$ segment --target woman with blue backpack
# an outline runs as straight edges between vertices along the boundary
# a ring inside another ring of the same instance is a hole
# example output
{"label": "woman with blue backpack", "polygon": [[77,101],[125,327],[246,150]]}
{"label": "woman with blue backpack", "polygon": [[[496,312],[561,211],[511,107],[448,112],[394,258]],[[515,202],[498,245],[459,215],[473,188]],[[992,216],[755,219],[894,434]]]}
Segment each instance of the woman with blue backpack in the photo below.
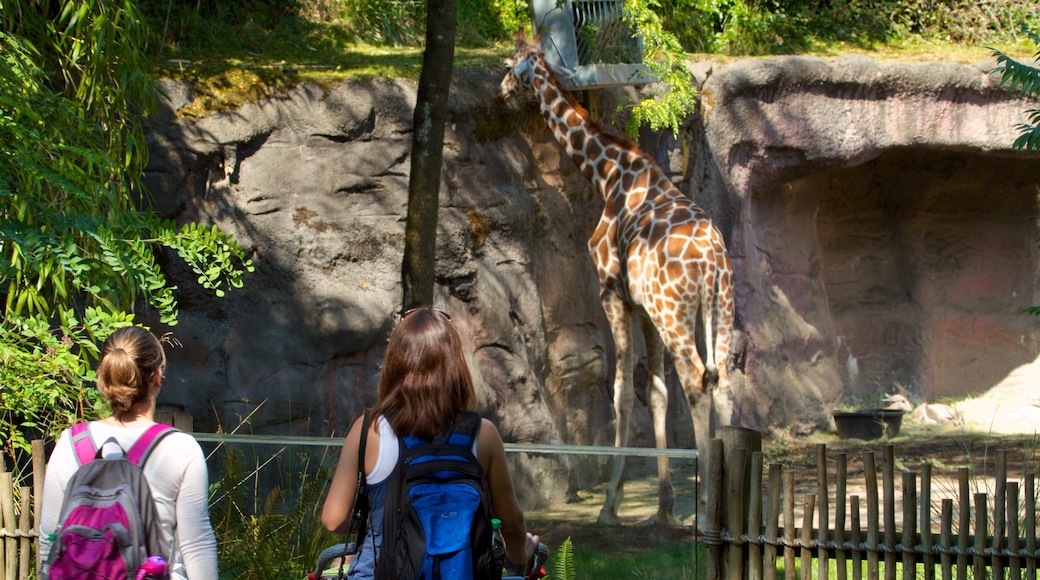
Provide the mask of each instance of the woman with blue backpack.
{"label": "woman with blue backpack", "polygon": [[117,329],[103,344],[96,385],[111,407],[111,415],[101,420],[81,423],[63,431],[49,458],[45,476],[40,533],[41,578],[56,580],[157,577],[175,580],[217,580],[218,574],[216,542],[208,514],[208,473],[202,449],[192,436],[154,421],[155,406],[167,361],[161,342],[149,331],[137,325]]}
{"label": "woman with blue backpack", "polygon": [[[461,340],[447,313],[427,307],[407,311],[390,334],[379,381],[377,405],[351,425],[323,507],[322,520],[327,530],[344,536],[359,528],[354,558],[346,576],[352,580],[375,578],[428,578],[477,579],[500,578],[504,568],[522,570],[533,554],[539,538],[527,533],[523,511],[515,495],[502,440],[494,424],[473,412],[477,400]],[[492,518],[499,520],[506,547],[506,562],[496,558],[492,551]]]}

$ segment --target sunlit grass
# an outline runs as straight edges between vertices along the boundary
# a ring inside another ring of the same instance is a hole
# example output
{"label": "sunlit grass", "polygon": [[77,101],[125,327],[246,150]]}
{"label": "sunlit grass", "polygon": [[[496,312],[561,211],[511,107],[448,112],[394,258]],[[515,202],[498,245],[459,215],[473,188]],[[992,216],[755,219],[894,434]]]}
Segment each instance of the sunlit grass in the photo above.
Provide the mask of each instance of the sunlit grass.
{"label": "sunlit grass", "polygon": [[[205,23],[190,42],[161,39],[157,43],[154,75],[161,78],[191,79],[196,100],[190,107],[181,111],[181,115],[196,116],[215,111],[233,109],[244,103],[283,94],[301,83],[310,82],[329,88],[345,81],[366,81],[379,78],[418,79],[422,66],[423,50],[421,46],[377,46],[361,43],[344,23],[310,23],[297,30],[269,30],[247,26],[230,32],[218,23]],[[804,53],[828,58],[853,53],[884,61],[919,62],[945,61],[972,64],[991,60],[990,50],[984,46],[933,42],[912,38],[873,44],[837,42],[816,42]],[[512,42],[501,40],[478,46],[455,46],[454,69],[497,69],[512,50]],[[994,44],[994,48],[1021,60],[1032,60],[1036,48],[1025,38],[1013,38],[1010,42]],[[690,54],[688,60],[724,63],[746,58],[738,55]]]}
{"label": "sunlit grass", "polygon": [[[329,88],[345,81],[365,81],[379,78],[418,79],[422,66],[422,49],[414,47],[391,48],[362,45],[344,47],[333,53],[325,52],[327,58],[323,60],[306,54],[289,56],[276,52],[254,55],[238,55],[221,58],[217,54],[196,58],[175,58],[159,61],[155,75],[160,78],[192,80],[195,103],[178,113],[185,116],[200,116],[214,111],[234,109],[244,103],[272,97],[285,93],[301,83],[310,82]],[[510,48],[504,44],[478,48],[456,48],[454,62],[455,69],[486,69],[499,67],[508,55]]]}
{"label": "sunlit grass", "polygon": [[648,579],[663,580],[684,580],[705,577],[705,553],[703,544],[666,544],[651,552],[636,554],[626,554],[622,556],[582,546],[575,546],[574,550],[576,579],[615,580]]}
{"label": "sunlit grass", "polygon": [[[813,53],[822,56],[837,56],[843,54],[860,54],[884,61],[919,62],[935,62],[944,61],[971,64],[992,60],[991,53],[987,46],[963,44],[940,43],[914,38],[908,39],[895,39],[887,43],[866,47],[838,42],[824,44],[820,43],[813,47]],[[1018,59],[1031,60],[1037,48],[1025,38],[1016,42],[994,43],[992,47]]]}

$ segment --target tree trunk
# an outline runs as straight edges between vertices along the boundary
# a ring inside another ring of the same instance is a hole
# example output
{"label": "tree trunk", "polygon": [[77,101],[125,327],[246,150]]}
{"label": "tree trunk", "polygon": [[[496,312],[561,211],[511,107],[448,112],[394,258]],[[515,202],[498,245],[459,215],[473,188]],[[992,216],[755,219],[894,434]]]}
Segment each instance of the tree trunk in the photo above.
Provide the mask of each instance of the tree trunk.
{"label": "tree trunk", "polygon": [[454,0],[427,0],[426,44],[413,119],[413,139],[402,277],[404,293],[402,307],[406,309],[416,306],[432,306],[436,263],[435,247],[444,129],[448,115],[448,99],[453,66],[456,4]]}

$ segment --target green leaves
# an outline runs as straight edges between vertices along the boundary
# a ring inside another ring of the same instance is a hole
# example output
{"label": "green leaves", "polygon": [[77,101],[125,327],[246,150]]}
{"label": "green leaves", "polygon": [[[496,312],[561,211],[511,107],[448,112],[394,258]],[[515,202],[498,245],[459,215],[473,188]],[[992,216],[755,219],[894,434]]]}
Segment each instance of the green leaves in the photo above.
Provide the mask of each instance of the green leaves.
{"label": "green leaves", "polygon": [[131,317],[121,314],[111,315],[95,309],[88,309],[82,321],[69,311],[58,313],[59,327],[53,329],[50,320],[36,318],[8,317],[0,329],[0,418],[4,454],[10,456],[30,450],[30,438],[45,436],[55,439],[60,431],[83,416],[95,416],[104,406],[97,390],[84,388],[84,381],[94,381],[94,376],[86,355],[97,355],[97,344],[117,328],[130,323]]}
{"label": "green leaves", "polygon": [[[1001,86],[1007,85],[1008,91],[1017,91],[1028,97],[1035,97],[1040,96],[1040,68],[1018,62],[998,50],[990,48],[991,53],[997,58],[998,66],[994,71],[1001,73]],[[1040,110],[1031,109],[1026,111],[1030,122],[1016,125],[1021,133],[1012,146],[1016,149],[1034,151],[1040,151]],[[1021,32],[1026,35],[1038,46],[1038,50],[1035,54],[1036,62],[1040,63],[1040,35],[1030,30],[1023,24]],[[1036,316],[1040,316],[1040,306],[1031,306],[1022,312]],[[1039,239],[1034,243],[1040,243]]]}
{"label": "green leaves", "polygon": [[166,222],[161,228],[163,232],[159,237],[159,241],[178,252],[179,256],[189,265],[198,276],[198,283],[208,289],[214,290],[217,296],[224,296],[224,285],[233,288],[240,288],[242,284],[242,273],[253,271],[253,265],[235,239],[214,226],[207,226],[195,223],[186,224],[177,231],[173,222]]}
{"label": "green leaves", "polygon": [[45,223],[21,223],[0,219],[0,235],[4,240],[5,254],[0,256],[0,271],[8,284],[5,314],[48,318],[60,307],[74,301],[112,311],[131,309],[137,300],[142,299],[155,308],[164,324],[176,325],[177,306],[173,291],[155,256],[156,246],[164,246],[174,250],[198,275],[199,284],[223,297],[225,287],[236,288],[243,286],[242,276],[253,269],[252,262],[234,239],[214,226],[189,224],[179,227],[172,221],[159,219],[149,212],[125,211],[109,217],[60,212],[47,213]]}
{"label": "green leaves", "polygon": [[[1018,92],[1027,97],[1035,97],[1040,96],[1040,68],[1019,62],[1000,51],[993,48],[989,48],[992,55],[996,57],[998,65],[993,71],[1001,73],[1001,85],[1006,87],[1010,92]],[[1028,118],[1028,123],[1023,123],[1016,126],[1020,134],[1013,145],[1016,149],[1033,151],[1040,150],[1040,110],[1031,109],[1026,111]],[[1023,25],[1021,31],[1040,47],[1040,35],[1030,30]],[[1040,49],[1035,54],[1036,62],[1040,62]]]}
{"label": "green leaves", "polygon": [[638,32],[642,36],[644,48],[644,63],[660,82],[647,96],[636,103],[630,100],[621,102],[621,107],[632,106],[631,114],[624,129],[630,136],[635,137],[640,126],[647,124],[654,131],[670,129],[674,135],[678,135],[680,127],[685,119],[695,108],[697,94],[692,74],[686,66],[684,60],[685,54],[676,36],[663,28],[659,18],[649,5],[657,3],[652,0],[625,0],[625,11],[636,25]]}
{"label": "green leaves", "polygon": [[26,448],[28,436],[50,436],[79,418],[96,416],[104,408],[99,395],[90,387],[99,343],[118,327],[132,322],[131,311],[143,302],[154,308],[163,324],[177,324],[176,288],[167,281],[158,255],[169,247],[199,275],[199,284],[222,296],[226,288],[241,287],[244,274],[252,270],[251,261],[233,238],[212,226],[178,225],[139,208],[137,202],[147,192],[142,179],[148,151],[141,119],[151,110],[158,90],[145,73],[144,51],[148,30],[133,0],[3,0],[0,16],[0,295],[3,313],[0,327],[0,446],[6,454]]}
{"label": "green leaves", "polygon": [[555,556],[552,571],[552,580],[574,580],[576,573],[572,543],[570,537],[567,537],[561,544]]}

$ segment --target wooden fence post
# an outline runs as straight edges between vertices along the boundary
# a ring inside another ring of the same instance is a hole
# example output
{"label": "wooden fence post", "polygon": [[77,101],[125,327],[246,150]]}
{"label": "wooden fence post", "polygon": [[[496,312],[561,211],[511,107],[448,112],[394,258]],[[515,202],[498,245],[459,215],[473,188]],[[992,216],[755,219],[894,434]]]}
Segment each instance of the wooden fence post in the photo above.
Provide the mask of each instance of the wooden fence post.
{"label": "wooden fence post", "polygon": [[751,456],[750,486],[752,491],[750,497],[747,522],[747,535],[750,541],[747,547],[748,559],[748,580],[761,580],[763,574],[762,565],[763,551],[761,542],[762,532],[762,497],[763,458],[761,452],[753,452]]}
{"label": "wooden fence post", "polygon": [[781,492],[782,464],[774,463],[769,466],[768,482],[769,487],[768,504],[766,511],[766,528],[765,532],[768,542],[765,547],[764,564],[764,580],[776,580],[777,548],[776,544],[779,534],[780,502]]}
{"label": "wooden fence post", "polygon": [[13,474],[6,471],[0,474],[0,507],[2,507],[2,528],[4,532],[4,568],[5,574],[3,578],[16,579],[18,560],[18,544],[16,533],[18,527],[15,515],[13,485]]}
{"label": "wooden fence post", "polygon": [[957,575],[957,580],[966,580],[968,565],[968,553],[970,533],[970,511],[971,505],[969,499],[969,468],[964,467],[958,469],[959,491],[959,515],[958,538]]}
{"label": "wooden fence post", "polygon": [[[44,442],[38,439],[31,442],[33,481],[33,499],[32,503],[33,515],[33,529],[39,532],[41,525],[41,517],[46,466],[46,456]],[[35,555],[37,577],[42,576],[42,562],[40,558],[40,544],[38,536],[35,542],[34,557]]]}
{"label": "wooden fence post", "polygon": [[30,538],[30,489],[27,485],[20,488],[20,504],[19,525],[20,538],[19,539],[19,574],[18,578],[23,580],[29,577],[29,572],[30,562],[34,559],[31,557],[32,549]]}
{"label": "wooden fence post", "polygon": [[916,517],[917,511],[916,476],[914,472],[906,470],[902,472],[903,492],[903,522],[902,545],[904,550],[902,559],[904,580],[915,580],[918,560],[913,550],[917,545],[917,528]]}
{"label": "wooden fence post", "polygon": [[728,481],[726,493],[729,500],[726,504],[728,515],[727,528],[731,538],[727,552],[726,563],[726,577],[730,580],[739,580],[743,579],[744,547],[739,540],[743,534],[744,524],[744,507],[746,503],[743,499],[743,493],[745,486],[745,459],[748,454],[745,448],[728,449],[727,456],[732,458],[729,471],[725,476]]}
{"label": "wooden fence post", "polygon": [[818,578],[828,578],[828,552],[826,546],[829,539],[830,520],[829,515],[829,500],[826,445],[821,443],[816,445],[817,500],[819,517],[817,540],[818,547],[817,556]]}
{"label": "wooden fence post", "polygon": [[866,535],[867,549],[867,577],[873,580],[878,579],[879,569],[879,557],[878,553],[879,543],[879,516],[877,475],[875,457],[873,452],[866,452],[864,456],[864,464],[867,501],[867,531]]}
{"label": "wooden fence post", "polygon": [[[724,493],[728,496],[721,504],[720,522],[727,526],[731,537],[738,541],[743,533],[747,517],[744,510],[749,505],[752,492],[750,477],[752,470],[752,454],[762,450],[762,436],[760,432],[751,429],[734,426],[721,426],[717,429],[718,437],[722,444]],[[733,579],[743,577],[744,549],[740,543],[735,543],[726,552],[726,577]],[[753,492],[761,494],[761,487]]]}
{"label": "wooden fence post", "polygon": [[845,580],[847,576],[846,566],[847,558],[847,550],[845,544],[846,511],[847,499],[847,457],[845,453],[838,453],[836,457],[836,489],[835,512],[834,542],[837,547],[836,562],[837,580]]}
{"label": "wooden fence post", "polygon": [[723,497],[723,473],[724,450],[722,441],[718,439],[710,439],[708,447],[708,459],[707,502],[705,518],[706,525],[704,530],[706,547],[706,580],[721,580],[724,572],[724,564],[722,556],[721,527],[721,517]]}
{"label": "wooden fence post", "polygon": [[794,578],[795,570],[795,556],[794,543],[795,521],[794,475],[793,471],[788,470],[783,472],[784,482],[783,490],[784,510],[784,538],[785,542],[784,553],[785,578]]}
{"label": "wooden fence post", "polygon": [[885,549],[884,556],[885,569],[884,574],[885,580],[896,580],[896,554],[895,550],[897,543],[895,519],[894,445],[886,443],[883,447],[883,459],[882,468],[884,499],[883,508],[884,528],[883,532]]}
{"label": "wooden fence post", "polygon": [[193,432],[193,416],[189,414],[162,410],[156,410],[154,418],[157,423],[161,423],[171,425],[183,432],[189,433]]}
{"label": "wooden fence post", "polygon": [[1031,472],[1026,472],[1024,479],[1024,499],[1026,500],[1025,527],[1024,533],[1025,537],[1025,549],[1029,555],[1026,559],[1026,577],[1035,579],[1037,570],[1036,561],[1036,553],[1037,547],[1036,536],[1037,532],[1036,523],[1035,480],[1035,473]]}
{"label": "wooden fence post", "polygon": [[924,580],[933,580],[934,576],[935,560],[933,552],[934,544],[931,521],[931,463],[923,463],[921,472],[920,501],[920,525],[921,543],[924,553],[923,561],[924,569]]}

